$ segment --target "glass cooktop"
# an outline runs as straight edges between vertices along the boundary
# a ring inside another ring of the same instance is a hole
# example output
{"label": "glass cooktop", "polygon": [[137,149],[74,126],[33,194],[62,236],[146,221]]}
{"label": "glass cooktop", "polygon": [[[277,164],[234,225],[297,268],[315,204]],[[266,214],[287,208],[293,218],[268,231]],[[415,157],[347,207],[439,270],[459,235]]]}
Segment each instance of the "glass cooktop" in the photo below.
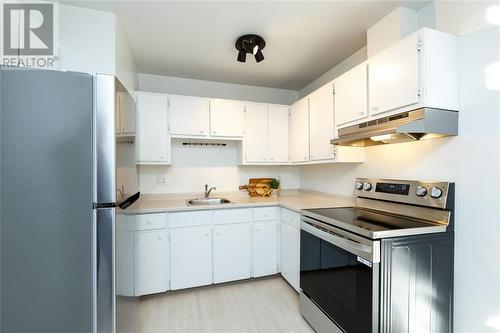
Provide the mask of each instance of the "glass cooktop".
{"label": "glass cooktop", "polygon": [[[303,210],[302,214],[320,221],[326,223],[355,232],[356,233],[373,238],[391,237],[408,234],[403,230],[425,228],[443,228],[443,226],[395,215],[391,215],[376,211],[353,207],[345,208],[331,208],[311,209]],[[415,232],[417,235],[419,232]]]}

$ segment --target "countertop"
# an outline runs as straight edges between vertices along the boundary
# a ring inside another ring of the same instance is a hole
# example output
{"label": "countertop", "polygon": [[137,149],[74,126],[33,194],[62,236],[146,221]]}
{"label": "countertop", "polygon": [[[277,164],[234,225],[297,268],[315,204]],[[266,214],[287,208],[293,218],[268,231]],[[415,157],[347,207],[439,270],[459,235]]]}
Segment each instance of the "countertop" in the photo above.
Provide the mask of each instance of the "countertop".
{"label": "countertop", "polygon": [[246,191],[232,192],[214,192],[211,196],[229,199],[233,203],[218,205],[204,205],[188,206],[185,200],[202,197],[204,195],[200,193],[166,194],[160,195],[144,195],[135,203],[125,210],[117,210],[117,214],[141,214],[180,211],[202,210],[211,209],[223,209],[277,205],[298,212],[302,209],[307,209],[333,207],[348,207],[354,205],[354,198],[349,196],[334,195],[324,193],[300,190],[283,190],[279,196],[275,197],[250,197]]}

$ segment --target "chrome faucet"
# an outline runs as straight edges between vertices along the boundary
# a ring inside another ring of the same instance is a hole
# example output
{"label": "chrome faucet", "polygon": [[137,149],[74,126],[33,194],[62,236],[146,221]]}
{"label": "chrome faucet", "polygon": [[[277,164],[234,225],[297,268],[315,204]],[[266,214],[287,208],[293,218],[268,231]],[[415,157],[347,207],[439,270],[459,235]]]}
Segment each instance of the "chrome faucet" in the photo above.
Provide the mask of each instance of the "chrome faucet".
{"label": "chrome faucet", "polygon": [[205,191],[204,196],[205,194],[205,199],[208,199],[212,190],[216,190],[216,187],[210,187],[212,188],[208,189],[208,184],[206,184],[205,187]]}

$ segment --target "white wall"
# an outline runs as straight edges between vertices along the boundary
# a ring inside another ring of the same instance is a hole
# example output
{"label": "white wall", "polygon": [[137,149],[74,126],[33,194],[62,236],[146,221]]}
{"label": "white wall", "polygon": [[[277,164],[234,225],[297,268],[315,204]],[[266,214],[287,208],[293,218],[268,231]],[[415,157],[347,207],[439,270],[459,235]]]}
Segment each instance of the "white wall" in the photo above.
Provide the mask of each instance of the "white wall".
{"label": "white wall", "polygon": [[138,85],[138,78],[136,64],[132,54],[129,48],[128,43],[126,39],[120,22],[117,17],[115,24],[116,37],[115,40],[115,52],[116,50],[115,59],[115,75],[129,92],[132,93],[137,89]]}
{"label": "white wall", "polygon": [[456,181],[456,202],[455,301],[455,332],[494,332],[486,324],[489,317],[500,315],[500,220],[499,172],[500,168],[500,91],[486,89],[486,66],[500,61],[500,28],[496,27],[460,36],[459,41],[460,87],[460,104],[459,133],[457,137],[366,148],[366,163],[359,165],[329,165],[305,166],[301,168],[301,188],[350,195],[355,177],[380,177],[406,179],[430,179]]}
{"label": "white wall", "polygon": [[308,95],[319,88],[330,82],[336,78],[354,67],[358,65],[367,59],[367,48],[363,46],[363,48],[344,60],[334,67],[310,83],[299,91],[298,100]]}
{"label": "white wall", "polygon": [[208,97],[270,103],[290,105],[298,99],[298,92],[293,90],[289,90],[236,84],[174,77],[145,74],[139,74],[139,90],[151,92]]}
{"label": "white wall", "polygon": [[59,70],[68,71],[74,71],[90,73],[96,73],[115,74],[115,14],[99,11],[63,4],[59,4],[59,55],[58,66]]}
{"label": "white wall", "polygon": [[[183,146],[182,142],[195,142],[192,140],[173,139],[172,144],[172,156],[173,166],[139,166],[139,188],[144,193],[156,193],[202,192],[205,184],[216,186],[218,191],[237,191],[239,185],[247,184],[249,178],[264,177],[280,177],[283,189],[295,189],[299,187],[299,168],[287,166],[238,166],[238,152],[240,143],[233,141],[215,141],[227,143],[227,147],[195,146]],[[166,177],[166,185],[156,185],[156,176]]]}

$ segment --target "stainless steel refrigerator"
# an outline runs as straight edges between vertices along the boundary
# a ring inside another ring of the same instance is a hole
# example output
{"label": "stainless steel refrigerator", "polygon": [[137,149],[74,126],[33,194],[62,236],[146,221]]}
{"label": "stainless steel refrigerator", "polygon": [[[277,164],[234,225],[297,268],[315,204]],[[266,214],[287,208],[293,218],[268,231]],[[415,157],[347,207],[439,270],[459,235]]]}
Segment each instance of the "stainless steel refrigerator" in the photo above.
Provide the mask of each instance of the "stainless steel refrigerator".
{"label": "stainless steel refrigerator", "polygon": [[[118,331],[134,330],[136,313],[133,299],[115,298],[115,210],[118,205],[124,209],[138,199],[138,192],[117,202],[115,121],[118,94],[126,94],[126,90],[114,76],[40,70],[1,68],[0,73],[0,305],[0,331],[5,333],[32,332],[117,332],[117,317],[127,320]],[[124,189],[128,193],[134,193],[137,189]]]}

